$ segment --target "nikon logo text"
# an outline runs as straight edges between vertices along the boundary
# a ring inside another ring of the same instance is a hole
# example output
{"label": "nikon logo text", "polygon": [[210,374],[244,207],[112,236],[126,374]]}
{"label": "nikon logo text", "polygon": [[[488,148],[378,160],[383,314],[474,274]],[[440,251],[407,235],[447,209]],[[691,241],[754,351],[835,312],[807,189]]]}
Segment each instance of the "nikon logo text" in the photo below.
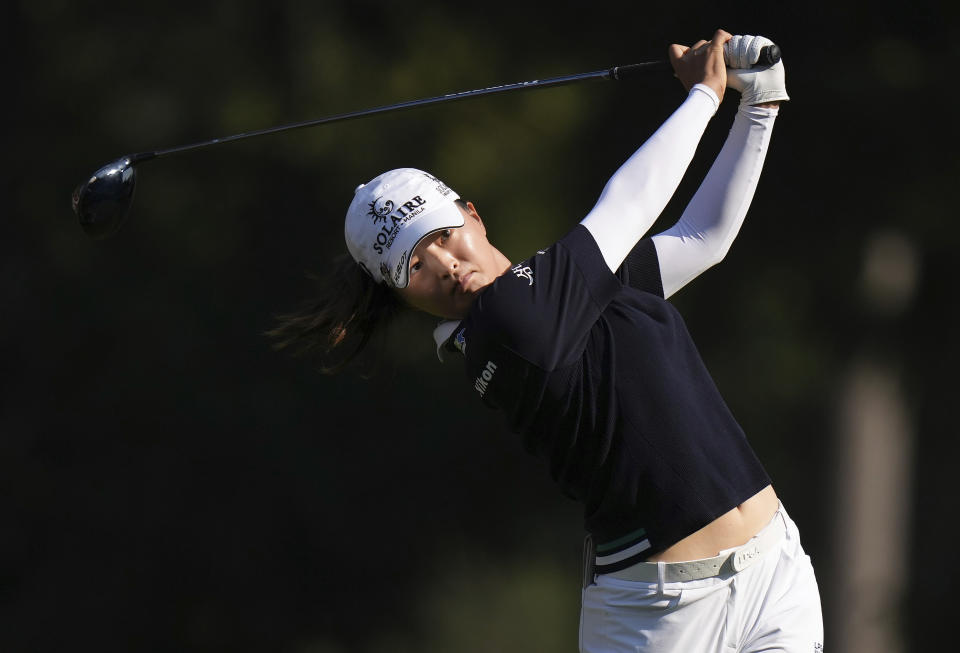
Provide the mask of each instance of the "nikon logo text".
{"label": "nikon logo text", "polygon": [[485,368],[480,375],[475,381],[475,390],[477,390],[482,397],[487,390],[489,382],[491,381],[497,368],[496,364],[492,361],[488,361]]}

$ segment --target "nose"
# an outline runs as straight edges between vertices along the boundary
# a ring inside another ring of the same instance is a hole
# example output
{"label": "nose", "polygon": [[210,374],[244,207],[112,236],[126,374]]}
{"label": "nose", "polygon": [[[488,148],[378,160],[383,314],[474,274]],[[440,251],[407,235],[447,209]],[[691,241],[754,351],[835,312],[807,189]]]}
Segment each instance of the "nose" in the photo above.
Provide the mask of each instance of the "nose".
{"label": "nose", "polygon": [[431,245],[428,251],[432,256],[441,275],[444,278],[450,277],[456,279],[459,274],[459,261],[450,251],[444,248]]}
{"label": "nose", "polygon": [[453,256],[448,253],[448,254],[444,263],[448,274],[452,277],[456,278],[459,273],[459,263],[457,259]]}

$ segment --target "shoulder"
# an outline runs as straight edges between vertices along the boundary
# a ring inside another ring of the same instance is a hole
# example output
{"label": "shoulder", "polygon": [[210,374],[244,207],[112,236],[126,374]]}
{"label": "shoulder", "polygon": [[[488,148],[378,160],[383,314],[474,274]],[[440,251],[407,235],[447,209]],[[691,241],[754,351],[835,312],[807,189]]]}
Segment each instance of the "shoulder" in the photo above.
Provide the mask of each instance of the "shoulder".
{"label": "shoulder", "polygon": [[599,305],[605,305],[621,286],[620,278],[610,272],[592,235],[583,225],[579,225],[550,247],[539,250],[532,256],[513,265],[484,292],[478,300],[481,307],[487,309],[529,307],[533,306],[541,309],[552,303],[569,300],[571,294],[583,294]]}
{"label": "shoulder", "polygon": [[585,228],[578,226],[561,240],[512,266],[479,296],[466,321],[463,336],[468,343],[475,341],[502,346],[534,364],[549,369],[566,361],[577,354],[578,347],[607,305],[621,288],[620,280],[609,271],[591,235]]}

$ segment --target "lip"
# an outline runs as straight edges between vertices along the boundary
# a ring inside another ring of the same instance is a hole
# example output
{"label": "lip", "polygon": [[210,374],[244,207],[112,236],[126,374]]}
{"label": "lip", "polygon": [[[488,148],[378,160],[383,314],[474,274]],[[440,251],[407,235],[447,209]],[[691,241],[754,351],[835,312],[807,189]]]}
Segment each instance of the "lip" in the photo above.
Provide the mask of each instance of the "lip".
{"label": "lip", "polygon": [[472,271],[467,273],[460,278],[456,287],[459,292],[464,293],[469,292],[468,288],[470,280],[474,274]]}

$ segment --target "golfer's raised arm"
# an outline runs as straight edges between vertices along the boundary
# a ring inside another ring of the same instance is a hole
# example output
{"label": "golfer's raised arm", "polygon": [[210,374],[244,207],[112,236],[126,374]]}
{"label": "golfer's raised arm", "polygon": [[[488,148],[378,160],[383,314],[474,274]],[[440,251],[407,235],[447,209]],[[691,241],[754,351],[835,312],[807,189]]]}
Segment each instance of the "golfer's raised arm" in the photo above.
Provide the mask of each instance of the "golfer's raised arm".
{"label": "golfer's raised arm", "polygon": [[[780,102],[790,99],[786,91],[784,66],[781,59],[771,66],[752,66],[752,59],[733,56],[735,67],[728,70],[727,84],[740,93],[740,105],[732,127],[721,151],[690,203],[674,226],[652,238],[657,251],[664,297],[670,296],[704,271],[724,258],[739,231],[752,200],[762,169]],[[736,36],[727,45],[732,54],[751,52],[773,42],[761,36]]]}
{"label": "golfer's raised arm", "polygon": [[677,223],[667,230],[656,235],[652,239],[656,247],[665,298],[670,296],[704,271],[723,259],[740,229],[753,197],[765,158],[778,109],[742,105],[739,109],[732,128],[719,155]]}

